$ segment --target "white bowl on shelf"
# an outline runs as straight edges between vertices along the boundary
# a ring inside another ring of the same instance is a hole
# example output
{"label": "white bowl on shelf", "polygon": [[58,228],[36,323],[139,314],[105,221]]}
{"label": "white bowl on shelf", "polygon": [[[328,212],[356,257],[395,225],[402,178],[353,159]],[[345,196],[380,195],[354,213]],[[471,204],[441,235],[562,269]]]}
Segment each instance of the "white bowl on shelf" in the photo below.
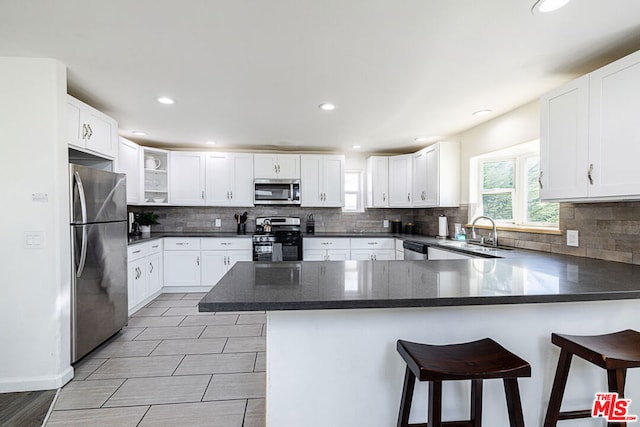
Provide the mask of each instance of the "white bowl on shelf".
{"label": "white bowl on shelf", "polygon": [[162,203],[166,200],[165,199],[164,197],[154,197],[153,200],[153,202],[158,203]]}

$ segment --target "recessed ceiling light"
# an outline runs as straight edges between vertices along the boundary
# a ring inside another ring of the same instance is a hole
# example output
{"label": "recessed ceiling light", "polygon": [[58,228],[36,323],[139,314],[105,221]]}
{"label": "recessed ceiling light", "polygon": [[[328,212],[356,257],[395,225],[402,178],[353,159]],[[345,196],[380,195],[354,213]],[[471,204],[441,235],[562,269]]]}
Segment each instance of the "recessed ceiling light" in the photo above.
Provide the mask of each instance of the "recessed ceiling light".
{"label": "recessed ceiling light", "polygon": [[217,143],[214,141],[207,141],[206,144],[210,145],[214,145]]}
{"label": "recessed ceiling light", "polygon": [[359,145],[353,145],[352,148],[355,149],[359,149],[362,147]]}
{"label": "recessed ceiling light", "polygon": [[175,103],[176,102],[172,99],[168,97],[163,97],[165,96],[157,98],[157,101],[162,104],[169,105],[171,105]]}
{"label": "recessed ceiling light", "polygon": [[533,14],[548,13],[559,9],[569,3],[570,0],[537,0],[531,9]]}
{"label": "recessed ceiling light", "polygon": [[131,132],[132,134],[140,136],[146,136],[147,134],[148,133],[141,131],[135,130]]}
{"label": "recessed ceiling light", "polygon": [[424,142],[430,141],[428,140],[431,138],[425,137],[417,137],[413,139],[415,140],[414,141],[419,143]]}
{"label": "recessed ceiling light", "polygon": [[479,110],[472,113],[475,116],[485,116],[491,114],[493,111],[489,109],[482,109],[484,110]]}
{"label": "recessed ceiling light", "polygon": [[318,106],[321,110],[327,111],[331,111],[335,109],[337,107],[333,104],[329,103],[323,103]]}

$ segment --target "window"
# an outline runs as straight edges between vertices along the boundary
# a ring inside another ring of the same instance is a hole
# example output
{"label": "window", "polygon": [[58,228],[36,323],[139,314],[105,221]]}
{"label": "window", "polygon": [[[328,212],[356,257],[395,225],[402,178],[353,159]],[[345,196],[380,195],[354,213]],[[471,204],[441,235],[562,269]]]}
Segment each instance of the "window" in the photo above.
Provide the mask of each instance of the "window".
{"label": "window", "polygon": [[470,193],[471,198],[476,200],[475,207],[470,210],[472,219],[482,214],[491,217],[498,223],[531,226],[545,226],[557,227],[559,215],[559,205],[555,203],[544,203],[540,201],[538,177],[539,173],[539,154],[538,141],[528,143],[505,150],[480,156],[472,159],[471,170],[477,170],[477,177],[471,176],[472,182],[471,188],[477,188],[475,197]]}
{"label": "window", "polygon": [[359,169],[354,171],[345,171],[345,204],[343,208],[343,212],[364,212],[362,192],[362,177],[363,173]]}

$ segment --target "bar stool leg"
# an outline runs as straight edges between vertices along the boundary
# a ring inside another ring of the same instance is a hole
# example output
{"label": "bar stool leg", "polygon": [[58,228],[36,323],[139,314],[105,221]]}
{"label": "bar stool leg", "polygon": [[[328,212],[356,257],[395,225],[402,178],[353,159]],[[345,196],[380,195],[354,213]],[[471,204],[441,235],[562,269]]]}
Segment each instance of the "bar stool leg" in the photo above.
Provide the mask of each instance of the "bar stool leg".
{"label": "bar stool leg", "polygon": [[416,378],[412,371],[407,367],[406,369],[403,388],[401,400],[400,405],[400,410],[398,420],[397,427],[409,427],[409,417],[415,384],[415,380]]}
{"label": "bar stool leg", "polygon": [[508,409],[510,424],[511,427],[524,427],[524,419],[517,378],[505,378],[503,380],[507,405]]}
{"label": "bar stool leg", "polygon": [[[624,393],[626,377],[626,369],[607,369],[608,387],[610,392],[617,392],[619,397],[620,398],[624,398]],[[611,427],[626,427],[628,423],[624,422],[619,423],[609,423],[608,426]]]}
{"label": "bar stool leg", "polygon": [[544,422],[543,427],[556,427],[560,411],[562,401],[567,380],[572,357],[572,354],[563,349],[560,354],[550,397],[549,405],[547,411]]}
{"label": "bar stool leg", "polygon": [[428,427],[442,427],[442,381],[429,381],[428,395]]}
{"label": "bar stool leg", "polygon": [[472,427],[481,427],[482,421],[482,408],[483,386],[483,380],[472,380],[471,393],[471,417]]}

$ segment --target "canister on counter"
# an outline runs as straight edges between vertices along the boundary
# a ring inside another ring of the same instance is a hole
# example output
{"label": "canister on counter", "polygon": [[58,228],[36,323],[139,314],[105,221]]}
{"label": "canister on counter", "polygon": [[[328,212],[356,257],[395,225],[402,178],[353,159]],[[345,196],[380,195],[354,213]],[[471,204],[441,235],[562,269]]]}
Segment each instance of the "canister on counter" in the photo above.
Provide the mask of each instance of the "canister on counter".
{"label": "canister on counter", "polygon": [[396,219],[391,221],[391,233],[398,234],[402,233],[402,222],[400,219]]}
{"label": "canister on counter", "polygon": [[415,225],[411,222],[410,222],[405,225],[404,233],[407,234],[414,234],[415,232]]}

